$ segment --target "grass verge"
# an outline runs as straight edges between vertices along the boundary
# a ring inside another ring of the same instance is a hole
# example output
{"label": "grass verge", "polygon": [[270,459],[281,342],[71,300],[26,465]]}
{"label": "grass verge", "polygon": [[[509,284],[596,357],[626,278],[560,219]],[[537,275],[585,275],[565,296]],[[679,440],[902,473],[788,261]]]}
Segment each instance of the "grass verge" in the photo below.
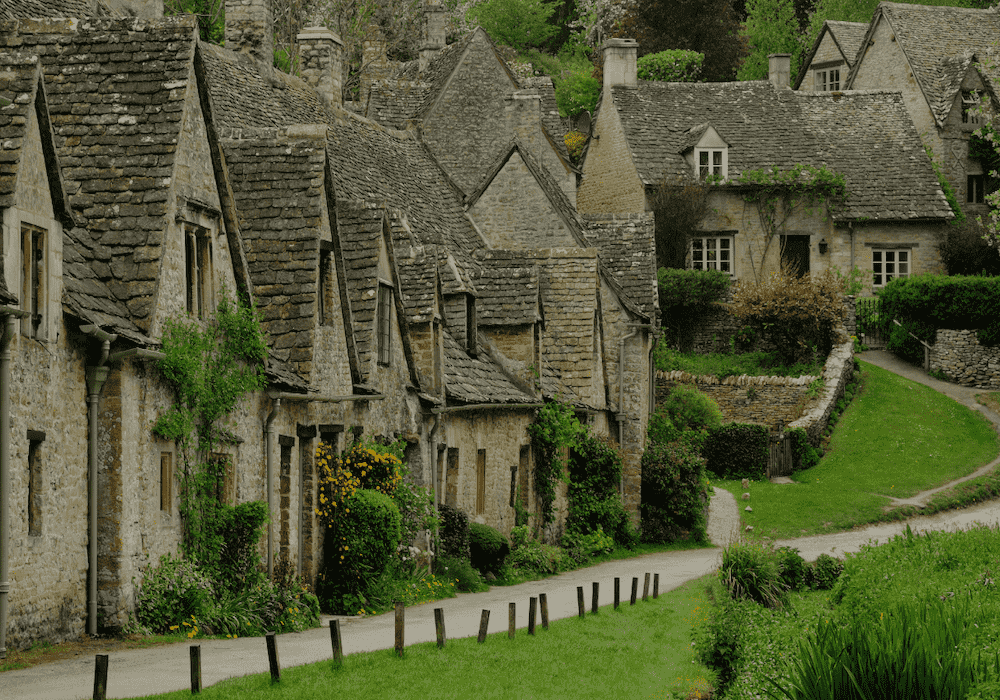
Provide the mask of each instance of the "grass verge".
{"label": "grass verge", "polygon": [[[598,614],[552,622],[549,631],[539,627],[535,638],[520,629],[512,641],[503,633],[490,635],[482,646],[473,638],[450,640],[443,651],[430,642],[407,647],[402,660],[389,650],[347,655],[341,668],[325,662],[283,670],[281,683],[273,687],[267,673],[229,680],[203,690],[202,697],[250,700],[254,698],[307,700],[341,697],[403,700],[433,698],[595,698],[620,697],[665,700],[706,697],[714,676],[696,660],[690,642],[690,627],[701,619],[707,607],[704,579],[698,579],[637,606],[601,607]],[[150,697],[177,699],[190,697],[189,690]]]}
{"label": "grass verge", "polygon": [[805,375],[821,376],[825,358],[821,358],[812,364],[800,363],[788,366],[781,364],[777,352],[719,353],[699,354],[678,352],[661,344],[656,351],[656,369],[664,371],[680,370],[695,375],[707,375],[722,378],[730,376],[782,376],[797,377]]}
{"label": "grass verge", "polygon": [[[933,511],[904,508],[885,513],[891,497],[906,498],[964,476],[998,456],[997,434],[984,416],[925,386],[913,382],[863,361],[864,389],[846,409],[830,440],[827,453],[816,467],[796,473],[791,484],[773,484],[767,481],[755,482],[750,486],[752,513],[742,512],[743,525],[753,525],[756,533],[775,538],[789,538],[845,530],[861,524],[902,518]],[[1000,478],[981,477],[936,495],[931,506],[940,511],[986,497],[1000,489]],[[738,481],[719,481],[712,485],[728,490],[739,500],[744,490]]]}

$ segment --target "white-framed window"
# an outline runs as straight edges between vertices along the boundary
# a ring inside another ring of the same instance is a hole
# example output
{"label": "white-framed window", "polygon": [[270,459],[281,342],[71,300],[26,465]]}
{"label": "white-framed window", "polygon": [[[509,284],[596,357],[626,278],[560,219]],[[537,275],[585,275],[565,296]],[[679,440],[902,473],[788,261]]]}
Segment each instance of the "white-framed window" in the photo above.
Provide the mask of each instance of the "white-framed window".
{"label": "white-framed window", "polygon": [[215,310],[215,288],[212,241],[211,230],[192,224],[185,224],[185,255],[186,309],[188,313],[202,319]]}
{"label": "white-framed window", "polygon": [[732,276],[734,274],[733,259],[734,238],[730,235],[718,236],[693,237],[690,242],[689,255],[689,269],[704,270],[719,270]]}
{"label": "white-framed window", "polygon": [[382,365],[389,365],[391,357],[391,339],[393,295],[392,286],[380,283],[378,287],[376,317],[377,355],[377,362]]}
{"label": "white-framed window", "polygon": [[985,200],[985,175],[981,174],[967,175],[967,203],[983,204]]}
{"label": "white-framed window", "polygon": [[962,91],[961,97],[962,101],[961,115],[963,124],[978,127],[980,121],[979,116],[974,110],[978,106],[979,102],[978,94],[974,91]]}
{"label": "white-framed window", "polygon": [[841,90],[840,71],[839,67],[831,69],[817,70],[814,75],[814,82],[816,91],[837,91]]}
{"label": "white-framed window", "polygon": [[46,246],[47,230],[28,224],[21,224],[22,279],[21,300],[22,309],[30,314],[21,320],[21,331],[24,336],[37,339],[45,339],[47,298],[47,263]]}
{"label": "white-framed window", "polygon": [[883,287],[893,279],[910,276],[912,259],[910,249],[874,249],[872,255],[873,287]]}
{"label": "white-framed window", "polygon": [[712,175],[719,176],[725,179],[728,175],[728,158],[727,149],[723,148],[695,148],[696,176],[703,180]]}

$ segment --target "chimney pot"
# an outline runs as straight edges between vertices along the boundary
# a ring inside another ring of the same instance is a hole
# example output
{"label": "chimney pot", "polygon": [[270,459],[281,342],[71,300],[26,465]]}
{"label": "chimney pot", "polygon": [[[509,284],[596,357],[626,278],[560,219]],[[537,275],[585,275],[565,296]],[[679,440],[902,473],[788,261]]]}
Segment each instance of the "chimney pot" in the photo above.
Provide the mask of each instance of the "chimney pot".
{"label": "chimney pot", "polygon": [[614,38],[607,41],[603,47],[604,65],[603,69],[604,79],[604,89],[620,85],[633,87],[637,87],[637,58],[638,44],[636,40],[627,38]]}
{"label": "chimney pot", "polygon": [[791,54],[769,54],[769,81],[777,88],[790,88],[791,73],[790,72],[790,64]]}

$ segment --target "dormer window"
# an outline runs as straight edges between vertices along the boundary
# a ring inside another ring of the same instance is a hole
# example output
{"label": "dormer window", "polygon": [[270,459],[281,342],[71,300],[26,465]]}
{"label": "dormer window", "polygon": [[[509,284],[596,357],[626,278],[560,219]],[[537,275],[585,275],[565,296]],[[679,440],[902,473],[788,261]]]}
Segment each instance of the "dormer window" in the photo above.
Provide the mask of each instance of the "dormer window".
{"label": "dormer window", "polygon": [[834,68],[815,71],[814,78],[815,91],[838,91],[841,89],[840,82],[840,68]]}
{"label": "dormer window", "polygon": [[727,149],[721,148],[697,148],[696,151],[698,179],[704,180],[710,176],[717,176],[722,178],[726,178],[728,168]]}
{"label": "dormer window", "polygon": [[466,333],[467,351],[470,356],[475,357],[477,354],[477,339],[478,329],[475,297],[470,294],[466,294]]}
{"label": "dormer window", "polygon": [[978,94],[974,91],[962,91],[961,100],[962,98],[962,105],[961,109],[962,123],[971,126],[978,126],[980,122],[979,114],[975,110],[979,104],[979,99]]}
{"label": "dormer window", "polygon": [[46,287],[47,274],[46,237],[47,232],[39,227],[23,224],[21,232],[22,236],[22,281],[21,300],[22,308],[30,314],[22,320],[22,334],[30,338],[45,339],[45,315],[48,298]]}
{"label": "dormer window", "polygon": [[186,305],[186,309],[188,313],[199,318],[205,318],[215,310],[215,292],[211,230],[188,223],[185,228]]}

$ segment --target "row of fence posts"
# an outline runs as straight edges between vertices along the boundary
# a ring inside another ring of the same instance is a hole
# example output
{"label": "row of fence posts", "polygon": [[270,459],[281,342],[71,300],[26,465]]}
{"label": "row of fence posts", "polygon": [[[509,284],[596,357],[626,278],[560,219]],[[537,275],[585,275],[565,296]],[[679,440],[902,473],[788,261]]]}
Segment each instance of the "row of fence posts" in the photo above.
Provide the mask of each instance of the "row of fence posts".
{"label": "row of fence posts", "polygon": [[[540,610],[542,628],[549,629],[547,597],[545,593],[529,598],[528,635],[535,635],[536,625],[536,610]],[[109,655],[98,655],[96,659],[93,700],[106,700]],[[200,694],[202,682],[200,645],[191,645],[190,650],[190,681],[192,694]],[[281,674],[277,645],[276,633],[268,632],[265,638],[272,684],[279,682]],[[404,645],[405,608],[403,602],[395,602],[395,641],[394,650],[399,657],[403,657]],[[330,620],[329,626],[334,663],[338,666],[343,662],[343,648],[339,620]],[[437,648],[444,648],[446,641],[444,608],[434,608],[434,614]],[[490,615],[490,610],[483,608],[477,640],[481,645],[486,639]],[[514,639],[516,626],[516,604],[510,601],[508,619],[508,638]],[[592,582],[591,614],[597,614],[599,606],[599,582]],[[585,617],[584,586],[577,586],[578,615],[581,619]],[[614,610],[620,607],[620,578],[616,577],[614,581]],[[651,574],[646,572],[641,600],[649,600]],[[639,577],[632,578],[630,605],[636,605]],[[653,576],[652,598],[657,600],[659,591],[659,573]]]}

